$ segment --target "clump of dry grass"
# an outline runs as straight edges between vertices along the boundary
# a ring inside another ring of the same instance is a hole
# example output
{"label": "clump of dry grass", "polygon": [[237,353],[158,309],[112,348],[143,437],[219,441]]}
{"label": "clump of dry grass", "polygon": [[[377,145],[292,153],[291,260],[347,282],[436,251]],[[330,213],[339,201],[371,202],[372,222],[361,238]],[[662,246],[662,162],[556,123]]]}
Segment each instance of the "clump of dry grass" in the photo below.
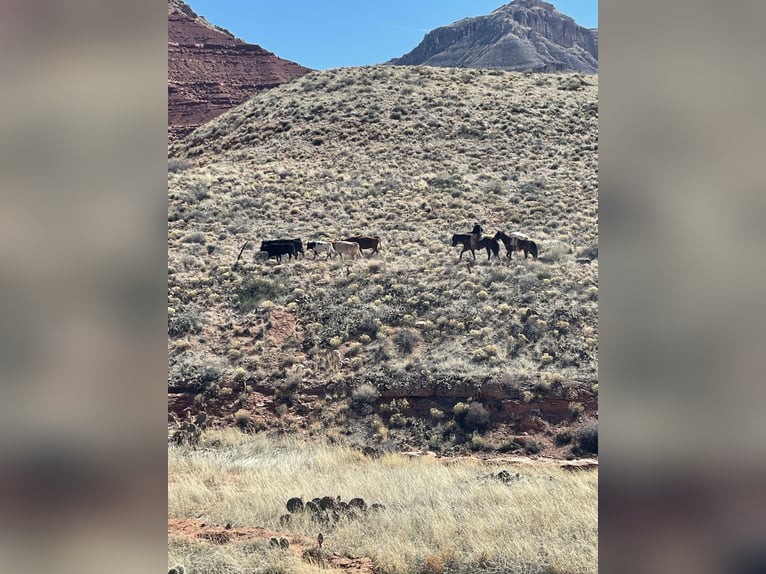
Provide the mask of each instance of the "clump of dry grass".
{"label": "clump of dry grass", "polygon": [[[318,526],[311,520],[298,515],[286,528],[278,521],[291,497],[340,496],[344,501],[356,497],[384,504],[386,510],[365,514],[356,520],[342,520],[333,528],[325,528],[325,547],[341,554],[371,557],[381,573],[412,572],[441,565],[453,572],[545,572],[554,567],[566,572],[597,572],[597,473],[566,473],[554,467],[531,466],[520,471],[519,478],[508,483],[485,479],[487,467],[470,460],[446,465],[432,458],[409,459],[396,453],[371,460],[350,449],[287,440],[275,441],[262,437],[211,431],[203,434],[203,448],[173,447],[169,449],[169,490],[168,509],[170,518],[197,518],[201,514],[206,523],[265,527],[315,539]],[[222,571],[248,552],[265,558],[267,548],[230,544],[225,548],[209,549],[203,541],[193,546],[170,540],[169,563],[182,563],[196,571]],[[283,567],[285,572],[299,572],[298,565],[288,561]]]}

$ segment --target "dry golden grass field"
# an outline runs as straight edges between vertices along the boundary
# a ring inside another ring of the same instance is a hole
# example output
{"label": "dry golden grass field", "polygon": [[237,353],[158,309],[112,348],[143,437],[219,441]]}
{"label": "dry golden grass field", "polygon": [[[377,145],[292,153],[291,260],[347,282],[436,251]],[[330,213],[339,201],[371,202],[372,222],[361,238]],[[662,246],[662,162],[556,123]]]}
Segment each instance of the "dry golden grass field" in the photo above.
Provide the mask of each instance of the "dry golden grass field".
{"label": "dry golden grass field", "polygon": [[[282,572],[291,573],[339,571],[392,573],[493,572],[593,573],[597,571],[597,472],[566,472],[552,465],[488,465],[474,459],[459,459],[447,464],[433,457],[409,458],[401,454],[388,454],[373,460],[352,449],[287,439],[275,440],[231,430],[207,432],[200,448],[172,447],[169,452],[169,565],[184,564],[194,572]],[[337,520],[306,511],[289,513],[285,505],[293,496],[308,500],[327,496],[348,501],[361,497],[367,506],[383,505],[376,510],[340,512]],[[270,545],[271,536],[289,541],[287,550]],[[323,548],[318,551],[318,532],[323,533]]]}
{"label": "dry golden grass field", "polygon": [[[259,95],[170,145],[168,170],[168,327],[170,435],[170,519],[189,520],[203,515],[210,524],[265,528],[291,536],[316,536],[310,524],[277,522],[289,496],[380,497],[387,513],[337,528],[327,541],[340,556],[363,557],[378,572],[596,572],[596,473],[572,474],[535,468],[511,486],[476,480],[502,455],[540,460],[591,457],[598,453],[598,77],[579,74],[532,74],[439,68],[374,66],[315,72]],[[196,565],[199,572],[317,572],[299,553],[290,560],[261,541],[208,545],[171,540],[170,559]],[[258,250],[263,239],[333,240],[353,235],[379,235],[381,251],[358,259],[267,259]],[[516,252],[509,261],[501,243],[499,260],[477,250],[475,259],[450,243],[453,233],[468,233],[479,222],[489,237],[499,230],[525,232],[540,248],[537,261]],[[209,446],[219,427],[238,427],[236,445]],[[408,461],[401,451],[433,452],[438,459]],[[285,444],[286,436],[325,446]],[[474,462],[435,462],[468,454]],[[263,459],[269,443],[274,457]]]}

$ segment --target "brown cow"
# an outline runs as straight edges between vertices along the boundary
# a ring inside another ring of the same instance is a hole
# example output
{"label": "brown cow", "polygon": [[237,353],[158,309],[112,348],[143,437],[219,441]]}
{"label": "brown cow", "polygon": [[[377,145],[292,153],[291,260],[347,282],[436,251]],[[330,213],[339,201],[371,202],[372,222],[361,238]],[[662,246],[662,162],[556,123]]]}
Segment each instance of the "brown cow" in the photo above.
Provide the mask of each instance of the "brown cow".
{"label": "brown cow", "polygon": [[371,249],[373,251],[370,253],[378,253],[380,244],[380,236],[354,236],[344,239],[344,241],[351,242],[355,242],[359,244],[361,250],[367,249]]}

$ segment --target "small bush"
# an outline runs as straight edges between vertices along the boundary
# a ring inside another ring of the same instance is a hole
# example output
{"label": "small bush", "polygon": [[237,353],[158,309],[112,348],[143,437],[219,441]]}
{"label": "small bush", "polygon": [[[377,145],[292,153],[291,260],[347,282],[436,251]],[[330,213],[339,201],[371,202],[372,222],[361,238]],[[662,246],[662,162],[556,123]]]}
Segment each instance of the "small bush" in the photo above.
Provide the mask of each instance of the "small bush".
{"label": "small bush", "polygon": [[190,160],[174,158],[168,158],[168,172],[173,173],[181,172],[186,170],[193,166],[193,164]]}
{"label": "small bush", "polygon": [[236,425],[240,428],[244,428],[248,426],[251,421],[251,414],[249,410],[243,409],[238,409],[234,414],[234,420]]}
{"label": "small bush", "polygon": [[467,412],[469,408],[468,404],[461,402],[459,402],[454,405],[453,409],[453,413],[456,419],[463,417]]}
{"label": "small bush", "polygon": [[186,235],[181,238],[181,243],[193,243],[204,244],[206,240],[206,235],[202,232],[194,232]]}
{"label": "small bush", "polygon": [[204,391],[215,381],[217,381],[223,377],[226,371],[223,361],[219,357],[206,353],[184,355],[179,361],[173,363],[169,369],[169,380],[173,381],[177,385],[196,391]]}
{"label": "small bush", "polygon": [[464,403],[459,403],[455,407],[455,418],[459,425],[466,431],[482,431],[488,429],[490,422],[490,415],[486,408],[479,402],[473,402],[465,408],[458,409],[458,405],[464,405]]}
{"label": "small bush", "polygon": [[438,422],[439,421],[443,420],[444,416],[444,412],[439,409],[435,407],[432,407],[429,412],[430,416],[433,420]]}
{"label": "small bush", "polygon": [[597,423],[587,423],[578,429],[575,435],[575,445],[572,450],[575,455],[598,454],[598,428]]}
{"label": "small bush", "polygon": [[292,374],[275,387],[275,397],[277,402],[291,406],[297,397],[297,391],[299,386],[300,378]]}
{"label": "small bush", "polygon": [[407,422],[406,417],[400,413],[394,413],[389,420],[389,426],[392,428],[401,428],[405,426]]}
{"label": "small bush", "polygon": [[492,449],[493,447],[492,443],[487,439],[479,434],[474,432],[471,438],[471,449],[474,450],[487,451]]}
{"label": "small bush", "polygon": [[[561,261],[571,253],[571,248],[563,243],[557,242],[553,242],[546,245],[544,249],[544,255],[548,259],[555,262]],[[540,251],[543,251],[541,247]]]}
{"label": "small bush", "polygon": [[396,342],[398,347],[403,354],[410,354],[414,349],[417,342],[417,337],[410,331],[400,331],[396,337]]}
{"label": "small bush", "polygon": [[357,410],[361,410],[366,406],[371,405],[379,398],[380,394],[376,388],[369,384],[365,383],[354,389],[351,395],[352,403],[352,407]]}
{"label": "small bush", "polygon": [[583,413],[585,409],[584,405],[580,402],[571,402],[568,404],[568,408],[573,419],[576,419],[579,415]]}
{"label": "small bush", "polygon": [[195,445],[199,444],[201,433],[201,429],[195,424],[191,422],[185,421],[179,424],[181,425],[172,433],[172,440],[179,445]]}
{"label": "small bush", "polygon": [[586,258],[592,260],[598,259],[598,244],[590,246],[581,248],[577,250],[576,254],[578,258]]}
{"label": "small bush", "polygon": [[168,317],[168,335],[172,338],[177,338],[187,334],[197,334],[201,332],[204,321],[203,317],[198,309],[189,309]]}
{"label": "small bush", "polygon": [[429,449],[433,451],[438,451],[442,449],[443,438],[439,434],[435,434],[430,436],[428,442]]}
{"label": "small bush", "polygon": [[542,443],[535,439],[528,439],[525,444],[524,447],[525,452],[529,454],[536,454],[540,452],[543,447]]}
{"label": "small bush", "polygon": [[246,282],[237,292],[240,309],[246,312],[251,311],[257,308],[261,302],[274,299],[286,291],[284,285],[278,281],[256,277]]}
{"label": "small bush", "polygon": [[562,446],[571,443],[574,437],[574,435],[571,429],[566,428],[558,432],[555,438],[555,444],[558,446]]}
{"label": "small bush", "polygon": [[497,449],[498,451],[503,453],[510,452],[514,452],[520,450],[521,446],[516,440],[512,439],[510,441],[504,442],[499,445]]}

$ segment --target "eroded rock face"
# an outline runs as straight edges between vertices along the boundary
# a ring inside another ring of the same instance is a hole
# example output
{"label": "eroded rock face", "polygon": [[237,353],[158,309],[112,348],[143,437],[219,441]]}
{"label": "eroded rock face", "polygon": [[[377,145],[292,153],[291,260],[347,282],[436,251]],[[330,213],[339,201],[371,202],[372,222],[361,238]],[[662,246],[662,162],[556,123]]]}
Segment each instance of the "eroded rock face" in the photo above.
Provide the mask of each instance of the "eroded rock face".
{"label": "eroded rock face", "polygon": [[417,47],[406,55],[388,62],[394,65],[421,65],[526,71],[573,71],[589,73],[598,73],[598,32],[578,25],[573,19],[557,11],[552,4],[538,0],[516,0],[484,16],[463,19],[449,26],[441,27],[431,31]]}
{"label": "eroded rock face", "polygon": [[237,38],[229,32],[208,22],[193,11],[190,6],[178,0],[168,0],[168,127],[169,139],[182,136],[232,107],[239,105],[259,91],[277,86],[295,77],[302,76],[312,70],[283,59],[257,45],[249,44]]}

